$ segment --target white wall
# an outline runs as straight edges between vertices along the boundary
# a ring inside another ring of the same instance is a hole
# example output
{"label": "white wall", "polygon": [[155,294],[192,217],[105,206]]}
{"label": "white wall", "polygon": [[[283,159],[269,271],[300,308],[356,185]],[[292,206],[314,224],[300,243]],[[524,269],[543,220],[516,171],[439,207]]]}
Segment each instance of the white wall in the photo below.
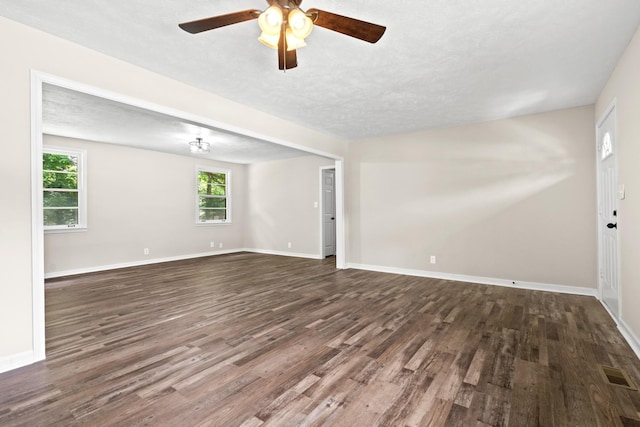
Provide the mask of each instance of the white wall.
{"label": "white wall", "polygon": [[[596,231],[595,155],[593,129],[593,106],[578,108],[452,128],[400,135],[351,144],[347,163],[348,263],[369,266],[436,272],[477,277],[589,288],[596,288]],[[436,255],[436,264],[430,264],[430,255]]]}
{"label": "white wall", "polygon": [[[51,276],[158,259],[191,256],[219,251],[241,250],[244,244],[246,184],[246,166],[136,149],[114,145],[46,135],[44,141],[46,146],[84,149],[87,153],[86,161],[88,196],[88,230],[80,232],[45,233],[45,275]],[[232,220],[231,224],[195,225],[195,187],[197,166],[215,167],[230,170],[232,185]],[[144,255],[143,248],[149,248],[149,256]],[[212,241],[216,244],[215,250],[209,246]]]}
{"label": "white wall", "polygon": [[640,74],[640,29],[629,45],[597,101],[595,112],[595,121],[599,120],[610,104],[616,99],[617,121],[617,154],[619,183],[626,186],[626,198],[619,201],[618,222],[621,273],[620,277],[621,297],[621,321],[634,336],[636,344],[640,344],[640,311],[637,306],[640,296],[640,116],[640,86],[637,79]]}
{"label": "white wall", "polygon": [[[102,143],[45,135],[45,146],[86,150],[88,201],[88,229],[81,232],[54,232],[45,234],[45,276],[52,277],[156,261],[247,250],[260,252],[320,258],[320,166],[333,166],[333,160],[312,155],[284,160],[244,165],[211,161]],[[232,175],[232,220],[231,224],[195,225],[195,176],[197,166],[215,167],[230,170]],[[149,248],[150,255],[144,255],[143,248]],[[210,242],[215,242],[215,248],[210,248]]]}
{"label": "white wall", "polygon": [[[320,166],[334,166],[334,161],[316,156],[307,156],[299,158],[252,164],[248,166],[247,179],[247,186],[249,198],[246,220],[247,228],[247,248],[258,251],[297,254],[312,257],[320,257]],[[318,208],[313,204],[318,202]],[[287,246],[291,242],[291,249]]]}
{"label": "white wall", "polygon": [[0,53],[3,59],[0,83],[0,119],[4,138],[0,142],[4,158],[12,160],[1,169],[0,178],[7,184],[0,198],[0,270],[0,370],[26,363],[35,356],[34,349],[32,289],[31,167],[31,112],[30,107],[31,85],[31,71],[35,70],[160,105],[231,126],[247,130],[272,139],[292,142],[327,153],[342,156],[346,149],[342,141],[233,102],[187,85],[52,36],[6,19],[0,19]]}

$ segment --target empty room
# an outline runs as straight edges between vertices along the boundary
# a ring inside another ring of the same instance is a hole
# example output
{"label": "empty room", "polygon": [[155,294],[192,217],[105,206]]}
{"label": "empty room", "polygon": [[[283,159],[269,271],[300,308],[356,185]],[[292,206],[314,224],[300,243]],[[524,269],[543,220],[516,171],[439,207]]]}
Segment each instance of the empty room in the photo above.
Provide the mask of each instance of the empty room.
{"label": "empty room", "polygon": [[634,189],[640,185],[640,4],[635,0],[396,2],[270,0],[59,2],[0,0],[0,103],[5,161],[0,219],[0,426],[640,426],[640,233],[640,199]]}

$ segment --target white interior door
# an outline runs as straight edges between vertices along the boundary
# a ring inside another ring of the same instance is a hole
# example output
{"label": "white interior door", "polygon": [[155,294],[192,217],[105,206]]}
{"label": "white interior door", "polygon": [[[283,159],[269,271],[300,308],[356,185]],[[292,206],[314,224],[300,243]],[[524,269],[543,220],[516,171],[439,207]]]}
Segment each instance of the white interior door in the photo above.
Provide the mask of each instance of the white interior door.
{"label": "white interior door", "polygon": [[323,256],[326,257],[335,255],[336,249],[336,234],[335,217],[336,213],[335,198],[335,169],[322,169],[322,193],[323,197],[322,201],[323,217]]}
{"label": "white interior door", "polygon": [[618,274],[619,270],[618,263],[618,241],[617,236],[618,228],[618,190],[616,160],[616,112],[614,106],[599,124],[597,129],[598,147],[598,203],[599,217],[598,221],[599,231],[599,283],[602,300],[615,317],[619,317],[619,291]]}

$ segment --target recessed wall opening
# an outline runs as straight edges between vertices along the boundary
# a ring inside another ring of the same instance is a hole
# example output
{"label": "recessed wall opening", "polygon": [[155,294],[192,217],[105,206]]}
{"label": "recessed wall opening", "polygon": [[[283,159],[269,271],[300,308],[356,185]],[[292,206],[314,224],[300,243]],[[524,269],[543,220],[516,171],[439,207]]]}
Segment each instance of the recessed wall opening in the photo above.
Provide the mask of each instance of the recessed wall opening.
{"label": "recessed wall opening", "polygon": [[[32,304],[34,361],[41,360],[46,357],[45,336],[45,299],[44,290],[45,268],[45,255],[44,246],[42,162],[44,134],[55,135],[56,131],[44,121],[42,117],[66,113],[55,110],[61,102],[72,102],[64,97],[92,98],[98,102],[108,104],[116,118],[119,114],[123,117],[139,116],[151,122],[166,121],[168,128],[178,129],[185,134],[181,138],[173,134],[167,137],[173,140],[184,140],[185,147],[168,146],[166,153],[181,154],[174,151],[184,148],[188,151],[188,142],[194,138],[194,132],[205,131],[214,135],[227,137],[232,149],[226,151],[229,156],[233,155],[234,147],[243,146],[248,150],[247,154],[256,153],[274,152],[276,156],[286,152],[306,156],[316,156],[328,159],[337,171],[337,187],[336,192],[339,199],[336,215],[337,228],[339,235],[336,247],[336,268],[344,268],[344,242],[342,209],[343,163],[341,158],[332,154],[318,151],[287,141],[282,141],[187,113],[68,80],[34,71],[32,75],[31,161],[32,167],[32,282],[33,289]],[[147,147],[140,146],[135,148],[162,152],[147,138],[132,138]],[[91,137],[84,140],[118,145],[118,141]],[[221,242],[207,242],[207,247],[222,248]],[[237,158],[224,158],[216,161],[225,162],[239,162]],[[317,239],[322,240],[321,230],[317,230]],[[96,133],[101,131],[96,120]],[[74,138],[74,135],[67,135],[62,138]],[[115,107],[123,109],[118,113]],[[48,97],[42,96],[46,90]],[[244,143],[253,145],[253,149]],[[317,175],[317,168],[312,172]],[[149,253],[145,247],[145,255]],[[99,114],[93,117],[99,119]]]}

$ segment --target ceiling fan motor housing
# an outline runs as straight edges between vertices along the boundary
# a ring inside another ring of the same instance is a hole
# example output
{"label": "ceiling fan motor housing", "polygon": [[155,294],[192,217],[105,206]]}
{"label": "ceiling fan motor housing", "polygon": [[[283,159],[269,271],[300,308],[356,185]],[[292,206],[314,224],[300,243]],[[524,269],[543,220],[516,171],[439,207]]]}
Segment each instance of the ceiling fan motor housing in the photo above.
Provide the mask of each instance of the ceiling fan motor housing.
{"label": "ceiling fan motor housing", "polygon": [[289,9],[299,7],[302,2],[302,0],[267,0],[267,2],[271,5],[277,4],[279,6],[284,9]]}

